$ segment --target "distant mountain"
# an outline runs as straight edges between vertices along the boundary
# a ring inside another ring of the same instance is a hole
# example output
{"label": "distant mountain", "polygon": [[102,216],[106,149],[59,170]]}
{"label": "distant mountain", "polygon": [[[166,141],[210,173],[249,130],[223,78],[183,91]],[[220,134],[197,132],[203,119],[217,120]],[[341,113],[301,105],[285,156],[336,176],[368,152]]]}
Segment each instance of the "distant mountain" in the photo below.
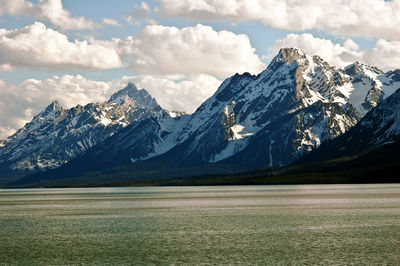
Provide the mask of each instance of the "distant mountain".
{"label": "distant mountain", "polygon": [[127,87],[113,94],[107,103],[91,103],[84,106],[78,105],[69,109],[64,109],[58,102],[54,101],[22,128],[1,143],[0,152],[0,174],[16,172],[29,172],[39,170],[44,170],[59,167],[78,155],[82,154],[88,149],[114,134],[121,129],[134,122],[152,116],[165,114],[165,112],[145,90],[138,90],[133,83],[129,83]]}
{"label": "distant mountain", "polygon": [[[400,70],[386,72],[357,62],[342,69],[331,66],[318,56],[310,56],[296,48],[285,48],[273,59],[265,71],[256,76],[245,73],[241,75],[237,74],[225,80],[213,96],[206,101],[191,115],[167,112],[161,109],[155,101],[144,91],[125,89],[113,95],[108,102],[103,104],[105,108],[120,108],[128,106],[134,111],[134,118],[126,122],[126,127],[121,126],[100,140],[74,154],[55,166],[68,162],[57,170],[47,173],[35,175],[35,179],[54,177],[89,176],[95,178],[100,173],[105,178],[160,178],[164,176],[179,176],[218,172],[219,173],[260,168],[287,166],[323,144],[337,139],[356,125],[361,125],[368,122],[357,123],[365,116],[364,121],[372,116],[371,120],[381,124],[384,116],[371,115],[392,100],[389,96],[400,88]],[[373,129],[369,141],[380,143],[377,129]],[[123,113],[118,117],[106,120],[119,125],[121,117],[131,117]],[[10,147],[12,136],[0,150],[0,154]],[[48,149],[46,154],[49,161],[58,155]],[[49,138],[54,130],[45,130],[42,136]],[[27,145],[16,154],[25,154],[31,146]],[[73,139],[68,145],[75,147],[79,140]],[[60,126],[60,130],[65,130],[69,122]],[[93,124],[104,124],[100,118]],[[362,132],[357,138],[366,137]],[[393,105],[394,110],[399,107]]]}

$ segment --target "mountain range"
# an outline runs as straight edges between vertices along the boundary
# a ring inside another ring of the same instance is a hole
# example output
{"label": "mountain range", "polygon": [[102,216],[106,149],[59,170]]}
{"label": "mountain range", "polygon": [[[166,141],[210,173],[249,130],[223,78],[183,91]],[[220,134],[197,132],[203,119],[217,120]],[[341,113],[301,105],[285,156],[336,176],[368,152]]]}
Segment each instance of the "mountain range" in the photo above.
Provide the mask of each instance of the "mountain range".
{"label": "mountain range", "polygon": [[104,181],[139,179],[154,179],[212,174],[233,173],[255,169],[270,169],[287,166],[304,158],[315,160],[323,158],[329,159],[358,154],[384,144],[398,142],[400,134],[399,106],[400,90],[400,70],[384,72],[374,67],[356,62],[344,68],[333,67],[318,56],[311,56],[296,48],[282,49],[265,70],[256,76],[247,73],[235,75],[225,80],[212,97],[207,100],[192,114],[166,111],[143,89],[139,90],[131,83],[113,95],[104,103],[96,103],[64,109],[55,101],[17,132],[0,143],[0,173],[5,183],[28,184],[43,180],[72,180],[85,183],[95,182],[100,175]]}

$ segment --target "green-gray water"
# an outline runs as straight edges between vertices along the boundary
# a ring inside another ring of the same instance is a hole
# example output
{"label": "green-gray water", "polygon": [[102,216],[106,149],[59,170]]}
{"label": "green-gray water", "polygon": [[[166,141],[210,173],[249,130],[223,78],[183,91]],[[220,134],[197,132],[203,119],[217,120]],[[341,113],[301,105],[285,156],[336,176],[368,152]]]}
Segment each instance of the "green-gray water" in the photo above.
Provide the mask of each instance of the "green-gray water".
{"label": "green-gray water", "polygon": [[32,265],[37,264],[187,264],[372,264],[400,265],[400,184],[383,184],[377,185],[256,186],[190,187],[110,188],[0,190],[0,264]]}

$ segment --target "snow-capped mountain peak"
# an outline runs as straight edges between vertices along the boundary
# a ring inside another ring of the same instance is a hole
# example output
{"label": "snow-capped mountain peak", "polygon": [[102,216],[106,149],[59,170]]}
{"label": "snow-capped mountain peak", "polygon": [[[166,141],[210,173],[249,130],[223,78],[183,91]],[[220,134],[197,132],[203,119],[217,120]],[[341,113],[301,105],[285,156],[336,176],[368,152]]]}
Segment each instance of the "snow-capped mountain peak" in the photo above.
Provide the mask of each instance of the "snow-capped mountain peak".
{"label": "snow-capped mountain peak", "polygon": [[163,116],[165,112],[145,90],[137,90],[135,84],[131,83],[123,89],[115,93],[107,103],[90,103],[84,106],[78,105],[69,109],[64,109],[58,102],[54,101],[22,128],[1,143],[0,156],[0,167],[19,171],[45,169],[57,167],[63,164],[114,134],[131,123],[153,116]]}
{"label": "snow-capped mountain peak", "polygon": [[351,76],[355,76],[361,73],[372,77],[376,77],[378,75],[384,74],[384,72],[376,67],[367,65],[357,61],[345,67],[344,70],[345,73]]}
{"label": "snow-capped mountain peak", "polygon": [[306,53],[300,49],[296,48],[281,48],[278,54],[274,59],[275,62],[286,62],[290,64],[291,63],[298,60],[305,59],[306,57]]}
{"label": "snow-capped mountain peak", "polygon": [[132,82],[129,82],[127,86],[123,89],[113,94],[110,98],[107,103],[115,103],[119,105],[130,105],[135,108],[146,108],[150,109],[159,107],[156,101],[147,91],[143,89],[139,90]]}
{"label": "snow-capped mountain peak", "polygon": [[39,114],[39,116],[44,117],[49,114],[55,112],[63,110],[63,108],[60,103],[56,100],[55,100],[49,104],[44,110],[44,111]]}
{"label": "snow-capped mountain peak", "polygon": [[55,100],[51,102],[45,109],[46,112],[47,110],[52,111],[61,110],[62,108],[61,104],[56,100]]}
{"label": "snow-capped mountain peak", "polygon": [[302,101],[304,106],[310,106],[318,101],[327,102],[336,102],[342,104],[351,104],[357,111],[360,116],[364,115],[384,99],[395,92],[400,86],[400,70],[390,71],[386,73],[376,67],[357,62],[351,64],[342,69],[330,65],[317,55],[312,56],[297,48],[282,48],[263,73],[266,76],[273,74],[282,79],[282,73],[291,69],[296,80],[296,87],[295,91],[297,99]]}

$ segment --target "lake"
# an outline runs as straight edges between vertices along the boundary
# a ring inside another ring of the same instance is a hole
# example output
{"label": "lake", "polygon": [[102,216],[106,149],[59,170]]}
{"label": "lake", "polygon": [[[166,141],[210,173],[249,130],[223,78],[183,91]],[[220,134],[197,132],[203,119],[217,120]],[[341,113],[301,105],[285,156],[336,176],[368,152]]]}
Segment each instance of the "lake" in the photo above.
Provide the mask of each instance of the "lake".
{"label": "lake", "polygon": [[370,185],[320,185],[177,187],[105,188],[29,189],[0,190],[0,264],[36,265],[41,264],[120,264],[259,264],[385,264],[400,265],[400,184],[376,184]]}

